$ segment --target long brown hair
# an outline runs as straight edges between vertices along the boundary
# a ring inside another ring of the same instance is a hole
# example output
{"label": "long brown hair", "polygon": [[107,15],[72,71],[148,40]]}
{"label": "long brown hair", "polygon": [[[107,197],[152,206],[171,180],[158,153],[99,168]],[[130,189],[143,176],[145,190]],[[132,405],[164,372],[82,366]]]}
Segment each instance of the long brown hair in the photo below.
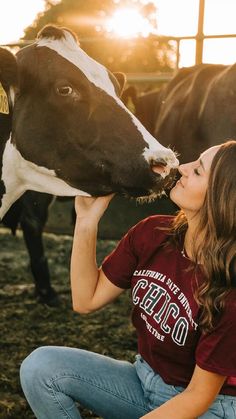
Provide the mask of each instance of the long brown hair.
{"label": "long brown hair", "polygon": [[[221,145],[212,161],[209,178],[208,187],[203,205],[198,214],[200,220],[195,235],[203,237],[201,245],[195,245],[194,252],[194,260],[196,264],[200,262],[204,275],[205,280],[198,288],[195,297],[201,309],[200,312],[199,326],[203,332],[211,331],[224,308],[225,302],[225,298],[232,288],[236,286],[236,141],[232,140]],[[181,210],[174,221],[172,229],[173,238],[177,241],[187,228],[187,221],[184,214]],[[197,244],[197,239],[193,241]]]}

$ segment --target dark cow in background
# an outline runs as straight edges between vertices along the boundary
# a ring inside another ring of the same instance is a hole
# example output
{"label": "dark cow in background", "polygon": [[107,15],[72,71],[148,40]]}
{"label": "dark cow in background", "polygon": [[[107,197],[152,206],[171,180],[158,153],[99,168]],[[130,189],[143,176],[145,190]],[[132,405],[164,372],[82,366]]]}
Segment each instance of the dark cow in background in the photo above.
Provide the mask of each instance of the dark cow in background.
{"label": "dark cow in background", "polygon": [[169,83],[158,91],[150,92],[137,97],[132,91],[132,96],[136,115],[140,120],[150,131],[154,136],[159,138],[162,144],[167,145],[175,149],[179,155],[179,159],[181,163],[196,159],[203,150],[213,145],[221,143],[230,138],[236,138],[236,64],[230,66],[210,64],[204,64],[186,68],[181,68]]}
{"label": "dark cow in background", "polygon": [[[168,148],[162,146],[124,105],[119,96],[121,91],[119,79],[85,53],[79,46],[73,33],[66,29],[47,25],[40,33],[35,43],[22,49],[16,54],[17,64],[17,88],[4,69],[4,59],[0,76],[2,81],[4,94],[9,97],[9,103],[14,100],[12,127],[11,136],[6,135],[3,127],[0,139],[1,162],[0,197],[0,218],[4,216],[14,202],[28,190],[63,196],[73,196],[77,195],[92,196],[104,195],[114,192],[134,197],[157,197],[171,181],[172,171],[178,164],[175,154]],[[21,213],[21,222],[28,248],[31,241],[40,237],[51,197],[47,195],[38,195],[34,192],[28,192],[20,199],[26,209],[26,217],[17,206],[14,211]],[[47,268],[42,248],[40,255],[31,254],[31,267],[34,272],[34,263],[38,256],[42,272]],[[41,296],[46,293],[45,287],[40,285]],[[10,224],[11,214],[8,213],[6,223]]]}
{"label": "dark cow in background", "polygon": [[143,124],[150,133],[154,133],[156,118],[157,115],[158,117],[160,104],[159,97],[161,90],[157,89],[146,92],[147,93],[138,94],[137,88],[133,85],[131,85],[125,89],[122,94],[122,99],[126,106],[128,106],[136,116]]}
{"label": "dark cow in background", "polygon": [[12,233],[15,235],[18,227],[21,227],[22,232],[29,256],[30,267],[35,285],[35,296],[37,301],[51,306],[55,306],[59,304],[58,296],[51,284],[50,272],[46,255],[45,255],[43,239],[43,232],[48,216],[49,205],[54,201],[54,195],[32,191],[26,191],[11,207],[5,215],[2,220],[3,225],[11,229]]}

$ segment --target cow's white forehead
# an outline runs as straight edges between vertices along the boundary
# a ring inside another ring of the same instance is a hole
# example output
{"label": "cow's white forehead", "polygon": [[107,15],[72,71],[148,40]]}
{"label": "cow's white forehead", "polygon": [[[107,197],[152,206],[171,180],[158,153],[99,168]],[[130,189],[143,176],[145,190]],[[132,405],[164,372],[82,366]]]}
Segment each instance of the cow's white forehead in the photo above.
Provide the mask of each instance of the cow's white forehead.
{"label": "cow's white forehead", "polygon": [[60,55],[69,61],[77,67],[83,72],[90,82],[103,90],[111,96],[117,98],[114,86],[109,77],[108,72],[105,67],[93,59],[84,52],[79,46],[72,35],[67,31],[63,31],[66,37],[61,39],[44,38],[40,39],[36,44],[40,47],[46,47],[51,49],[55,51]]}

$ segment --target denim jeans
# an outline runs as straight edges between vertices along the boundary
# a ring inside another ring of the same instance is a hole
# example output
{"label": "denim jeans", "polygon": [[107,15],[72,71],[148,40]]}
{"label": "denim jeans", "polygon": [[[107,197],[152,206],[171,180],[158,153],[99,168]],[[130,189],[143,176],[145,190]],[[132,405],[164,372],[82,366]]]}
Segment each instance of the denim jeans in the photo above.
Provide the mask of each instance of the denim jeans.
{"label": "denim jeans", "polygon": [[[165,384],[159,375],[155,374],[149,365],[137,354],[135,364],[117,360],[95,353],[73,348],[48,346],[39,348],[32,352],[22,363],[20,373],[22,387],[26,397],[37,419],[60,419],[64,418],[77,419],[81,418],[77,402],[105,419],[137,419],[159,406],[183,390],[183,388]],[[236,419],[236,397],[219,395],[208,411],[200,419]]]}

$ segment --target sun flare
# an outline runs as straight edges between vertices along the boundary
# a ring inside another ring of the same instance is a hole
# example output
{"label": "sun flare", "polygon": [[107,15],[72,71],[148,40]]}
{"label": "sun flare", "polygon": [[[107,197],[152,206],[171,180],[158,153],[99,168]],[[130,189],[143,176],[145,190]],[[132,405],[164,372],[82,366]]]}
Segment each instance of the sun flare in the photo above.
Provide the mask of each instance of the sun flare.
{"label": "sun flare", "polygon": [[24,28],[25,28],[32,23],[38,13],[43,11],[45,7],[45,0],[33,0],[35,1],[23,0],[19,1],[13,0],[9,0],[6,2],[0,0],[0,13],[1,21],[0,40],[0,44],[17,41],[21,37],[24,35]]}
{"label": "sun flare", "polygon": [[[110,18],[107,23],[98,24],[101,31],[105,30],[110,36],[124,39],[142,37],[147,37],[150,33],[159,35],[190,36],[196,35],[199,3],[199,0],[135,0],[125,1],[126,7],[120,5],[125,3],[120,0],[113,0],[117,8],[116,12]],[[33,22],[39,12],[44,12],[47,0],[0,0],[0,15],[1,19],[0,44],[13,43],[19,40],[24,34],[24,29]],[[205,0],[204,34],[208,35],[217,34],[235,34],[235,24],[236,4],[236,0]],[[204,41],[204,46],[203,61],[207,62],[227,64],[233,64],[236,60],[236,36],[235,38],[215,39],[208,39]],[[195,41],[191,40],[184,40],[180,42],[180,57],[179,66],[188,66],[195,64]],[[148,4],[155,6],[156,12],[147,17],[143,11]],[[62,0],[51,0],[47,3],[56,4]]]}
{"label": "sun flare", "polygon": [[123,38],[129,38],[141,36],[146,37],[152,32],[154,32],[154,28],[148,20],[148,19],[143,16],[139,11],[133,8],[124,8],[122,9],[118,9],[109,20],[107,23],[107,31],[110,33]]}

